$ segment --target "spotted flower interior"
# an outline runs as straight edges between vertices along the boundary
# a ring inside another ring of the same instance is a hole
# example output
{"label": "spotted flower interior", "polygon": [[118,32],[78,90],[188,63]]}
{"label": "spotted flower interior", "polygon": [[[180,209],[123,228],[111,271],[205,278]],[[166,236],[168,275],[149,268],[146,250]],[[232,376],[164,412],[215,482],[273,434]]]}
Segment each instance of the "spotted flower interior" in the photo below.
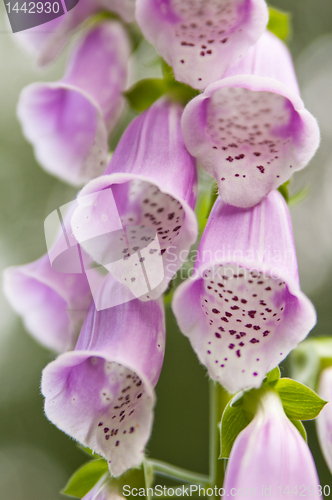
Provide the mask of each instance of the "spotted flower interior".
{"label": "spotted flower interior", "polygon": [[207,328],[205,338],[205,344],[207,364],[216,375],[227,369],[229,365],[248,380],[250,386],[250,378],[261,375],[261,360],[264,364],[264,346],[272,340],[280,323],[282,322],[286,307],[289,293],[285,282],[257,271],[250,271],[244,268],[238,268],[234,265],[224,266],[220,265],[204,271],[204,291],[201,297],[201,306],[206,316]]}
{"label": "spotted flower interior", "polygon": [[[142,225],[142,231],[138,231],[137,234],[131,237],[132,243],[135,238],[137,242],[137,249],[146,246],[146,241],[144,238],[145,227],[151,227],[157,231],[159,242],[161,249],[161,255],[163,255],[168,247],[173,244],[180,232],[184,219],[184,213],[183,208],[180,202],[168,194],[164,193],[156,186],[145,181],[134,179],[124,184],[120,184],[112,186],[113,195],[120,214],[121,221],[124,226],[138,224]],[[127,202],[126,206],[122,208],[123,203],[122,201],[124,194],[127,198]]]}
{"label": "spotted flower interior", "polygon": [[[161,283],[164,277],[164,268],[163,264],[167,258],[166,250],[171,246],[176,246],[185,218],[184,210],[180,202],[168,194],[164,193],[155,185],[138,179],[134,179],[125,183],[112,185],[111,189],[123,228],[123,230],[102,233],[98,236],[81,242],[84,249],[99,263],[106,267],[109,272],[121,283],[128,286],[135,296],[147,300],[154,298],[149,292]],[[105,207],[96,210],[91,216],[91,207],[89,207],[86,217],[83,216],[83,224],[91,225],[91,218],[96,222],[101,222],[102,232],[108,227],[107,202]],[[120,266],[112,264],[122,260],[124,264]],[[142,283],[142,266],[145,277]],[[79,228],[79,223],[74,222],[74,227]],[[145,278],[149,283],[147,289]]]}
{"label": "spotted flower interior", "polygon": [[[107,458],[111,472],[117,475],[119,471],[125,469],[128,455],[141,453],[145,437],[146,427],[151,421],[152,415],[151,411],[153,404],[152,398],[147,393],[143,382],[134,372],[115,362],[108,362],[104,359],[99,357],[89,357],[83,362],[69,369],[67,374],[66,387],[61,393],[50,401],[50,406],[60,404],[59,399],[65,399],[71,408],[68,412],[79,419],[82,427],[87,425],[84,443]],[[77,437],[73,429],[73,437]]]}
{"label": "spotted flower interior", "polygon": [[243,187],[250,181],[264,177],[271,182],[280,178],[281,173],[286,169],[292,169],[293,141],[296,137],[298,116],[289,100],[278,94],[265,91],[256,92],[242,87],[228,87],[217,90],[209,100],[207,116],[207,132],[211,139],[211,147],[215,152],[221,165],[218,183],[225,183],[236,180]]}
{"label": "spotted flower interior", "polygon": [[227,68],[237,62],[255,42],[263,32],[266,26],[268,14],[265,2],[260,0],[158,0],[138,0],[136,13],[138,23],[147,39],[156,45],[157,49],[169,64],[173,67],[175,78],[196,88],[205,88],[210,84],[220,79]]}
{"label": "spotted flower interior", "polygon": [[[201,59],[205,58],[210,59],[217,54],[216,46],[220,47],[228,44],[243,21],[246,1],[236,1],[232,0],[221,2],[217,0],[197,0],[188,2],[184,2],[180,0],[173,0],[171,3],[174,14],[183,20],[175,24],[173,29],[177,42],[176,48],[178,57],[177,63],[184,65],[190,63],[191,71],[193,70],[192,64],[193,58],[197,59]],[[200,76],[197,77],[197,81],[204,84],[204,73],[202,67]]]}

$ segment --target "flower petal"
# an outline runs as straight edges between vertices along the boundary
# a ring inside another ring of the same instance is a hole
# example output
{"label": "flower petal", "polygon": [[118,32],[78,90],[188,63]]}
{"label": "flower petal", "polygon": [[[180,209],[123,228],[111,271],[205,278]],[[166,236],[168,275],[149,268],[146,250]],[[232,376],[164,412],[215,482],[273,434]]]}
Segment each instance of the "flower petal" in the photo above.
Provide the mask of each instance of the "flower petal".
{"label": "flower petal", "polygon": [[[18,106],[18,116],[21,122],[25,136],[34,146],[37,159],[47,171],[74,185],[81,185],[100,174],[105,168],[108,152],[107,135],[114,126],[122,109],[123,103],[122,91],[126,83],[126,67],[129,55],[128,43],[125,33],[119,23],[112,22],[103,24],[88,34],[76,49],[70,63],[66,77],[58,83],[42,83],[32,84],[23,90]],[[100,57],[104,63],[100,65]]]}
{"label": "flower petal", "polygon": [[323,371],[320,377],[319,388],[318,392],[321,398],[327,401],[329,401],[317,417],[316,422],[316,427],[320,445],[326,462],[332,475],[332,401],[332,368],[330,367]]}
{"label": "flower petal", "polygon": [[[114,242],[114,235],[110,232],[109,225],[113,216],[110,202],[114,198],[123,226],[130,230],[130,226],[138,226],[136,236],[132,236],[132,245],[137,242],[130,252],[143,251],[149,254],[145,265],[149,281],[155,284],[145,299],[155,299],[166,289],[169,281],[185,260],[191,245],[197,237],[197,223],[193,210],[196,198],[197,173],[195,163],[183,144],[180,125],[181,108],[162,99],[132,122],[121,139],[103,176],[90,182],[80,193],[78,199],[79,206],[72,219],[72,228],[75,236],[93,259],[107,267],[107,257]],[[159,241],[157,246],[149,248],[146,241],[152,241],[153,235],[146,235],[150,228],[157,232]],[[131,255],[128,251],[128,242],[124,238],[120,253],[125,261]],[[103,234],[103,241],[93,247],[87,246],[87,240]],[[128,283],[133,276],[134,265],[128,267]],[[89,204],[86,200],[92,193],[97,193]],[[164,273],[160,269],[161,255],[164,266]],[[110,199],[108,204],[108,191]]]}
{"label": "flower petal", "polygon": [[239,207],[250,207],[257,203],[272,190],[288,180],[294,172],[306,166],[314,154],[319,144],[319,130],[316,120],[305,108],[298,94],[298,89],[290,56],[283,43],[271,34],[265,33],[241,63],[227,73],[227,77],[209,86],[204,93],[191,100],[183,113],[182,126],[185,143],[190,153],[194,155],[205,170],[216,179],[220,195],[226,202]]}
{"label": "flower petal", "polygon": [[64,15],[52,21],[18,33],[15,33],[14,38],[24,49],[37,56],[38,64],[42,66],[49,64],[61,51],[65,46],[73,31],[91,16],[100,11],[106,10],[118,14],[127,22],[132,22],[134,19],[134,12],[135,4],[134,0],[127,0],[123,1],[117,0],[80,0],[78,4]]}
{"label": "flower petal", "polygon": [[200,360],[208,369],[210,376],[219,382],[231,393],[251,387],[259,387],[267,372],[279,364],[312,329],[316,321],[315,311],[311,303],[299,289],[297,265],[288,209],[280,193],[274,190],[261,203],[250,209],[241,209],[225,204],[219,198],[213,208],[199,247],[193,276],[178,287],[174,295],[173,310],[181,330],[189,339]]}
{"label": "flower petal", "polygon": [[75,344],[79,330],[83,322],[91,301],[91,293],[87,279],[84,274],[62,274],[52,269],[48,255],[46,255],[32,263],[22,266],[8,268],[4,274],[4,290],[7,298],[15,311],[22,316],[26,328],[43,346],[58,352],[62,352],[72,348]]}
{"label": "flower petal", "polygon": [[143,458],[144,448],[150,435],[153,417],[153,409],[155,398],[153,388],[157,382],[163,361],[165,338],[164,313],[161,301],[140,302],[138,299],[121,305],[97,312],[92,304],[84,324],[75,351],[63,354],[44,369],[42,380],[42,392],[45,397],[45,411],[48,418],[61,429],[106,458],[112,475],[119,476],[129,468],[139,465]]}
{"label": "flower petal", "polygon": [[173,67],[175,78],[180,81],[188,84],[195,88],[202,89],[222,77],[227,68],[244,55],[251,45],[255,43],[265,29],[268,19],[268,13],[265,1],[261,0],[233,0],[221,3],[210,0],[203,2],[198,0],[191,2],[187,0],[179,2],[175,0],[166,1],[150,0],[137,0],[136,14],[138,23],[147,39],[154,44],[164,59]]}
{"label": "flower petal", "polygon": [[[36,261],[26,265],[7,268],[4,273],[4,292],[15,311],[22,316],[26,328],[40,343],[48,348],[58,352],[63,352],[74,347],[80,330],[91,302],[92,296],[88,279],[84,271],[84,266],[89,268],[91,260],[83,250],[78,248],[77,242],[70,232],[70,220],[76,205],[75,201],[62,206],[59,210],[61,219],[57,210],[51,213],[45,220],[45,234],[48,253]],[[92,268],[89,272],[89,281],[95,279],[97,272]]]}
{"label": "flower petal", "polygon": [[68,63],[67,71],[63,82],[79,89],[97,103],[101,111],[109,133],[113,128],[124,106],[124,99],[122,94],[127,82],[127,68],[131,50],[128,37],[124,28],[118,21],[101,23],[93,30],[88,33],[75,48]]}
{"label": "flower petal", "polygon": [[296,428],[288,419],[283,411],[281,402],[277,394],[268,394],[251,423],[237,436],[231,452],[226,471],[224,487],[227,496],[231,495],[234,490],[238,492],[244,491],[248,495],[263,498],[269,497],[273,498],[297,498],[301,488],[317,500],[319,499],[319,480],[314,461],[308,446]]}

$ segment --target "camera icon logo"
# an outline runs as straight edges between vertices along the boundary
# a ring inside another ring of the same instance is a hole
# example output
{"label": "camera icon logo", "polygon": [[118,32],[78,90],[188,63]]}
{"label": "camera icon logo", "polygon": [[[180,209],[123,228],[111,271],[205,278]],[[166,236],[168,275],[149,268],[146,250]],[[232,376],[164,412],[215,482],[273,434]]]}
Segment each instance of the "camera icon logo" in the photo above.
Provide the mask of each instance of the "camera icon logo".
{"label": "camera icon logo", "polygon": [[79,0],[46,0],[28,1],[22,0],[4,0],[6,10],[13,33],[19,32],[31,28],[44,24],[66,14],[78,4]]}

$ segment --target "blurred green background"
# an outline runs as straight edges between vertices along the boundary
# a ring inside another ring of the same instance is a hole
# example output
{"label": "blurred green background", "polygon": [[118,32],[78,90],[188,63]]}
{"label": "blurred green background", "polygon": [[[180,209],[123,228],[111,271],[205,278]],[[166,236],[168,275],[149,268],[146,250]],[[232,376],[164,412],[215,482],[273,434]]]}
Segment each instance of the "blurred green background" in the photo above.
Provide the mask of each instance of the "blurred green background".
{"label": "blurred green background", "polygon": [[[298,255],[302,288],[315,304],[318,314],[318,325],[311,335],[332,335],[332,232],[331,228],[332,200],[332,0],[275,0],[273,6],[292,12],[293,33],[289,45],[294,58],[303,98],[307,107],[318,119],[322,134],[321,146],[308,168],[296,175],[291,185],[294,191],[309,183],[311,193],[301,204],[291,209]],[[25,332],[21,320],[14,315],[0,291],[0,498],[6,500],[53,500],[63,498],[59,492],[71,473],[87,459],[72,440],[48,422],[43,413],[43,402],[39,389],[41,369],[52,359],[53,355],[41,347]],[[65,54],[50,68],[40,71],[35,68],[34,62],[15,41],[6,23],[4,9],[1,3],[0,8],[0,244],[0,268],[23,264],[38,258],[46,251],[43,227],[44,219],[51,211],[74,198],[75,190],[46,174],[36,163],[31,146],[23,138],[16,116],[16,106],[20,90],[32,81],[53,80],[61,77],[65,61]],[[158,399],[153,434],[148,446],[149,455],[200,472],[207,472],[208,458],[208,379],[204,369],[200,366],[187,341],[178,330],[174,318],[168,308],[167,317],[167,338],[165,363],[157,390]],[[315,435],[314,423],[305,423],[309,434],[309,442],[317,463],[321,484],[331,484],[331,476],[321,456]],[[283,367],[283,375],[287,374],[287,361]]]}

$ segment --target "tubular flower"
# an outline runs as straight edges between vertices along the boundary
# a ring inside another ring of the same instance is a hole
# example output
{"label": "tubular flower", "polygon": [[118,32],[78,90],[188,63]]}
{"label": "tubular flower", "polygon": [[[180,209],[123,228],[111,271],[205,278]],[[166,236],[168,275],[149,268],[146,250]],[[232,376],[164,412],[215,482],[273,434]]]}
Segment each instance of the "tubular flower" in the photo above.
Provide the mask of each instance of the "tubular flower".
{"label": "tubular flower", "polygon": [[257,203],[272,190],[288,180],[295,171],[305,167],[314,154],[319,144],[319,130],[316,120],[305,108],[300,96],[290,55],[285,45],[271,33],[266,32],[250,50],[245,58],[226,73],[224,79],[212,84],[200,95],[190,101],[183,114],[182,125],[185,143],[190,153],[196,157],[204,170],[214,177],[218,185],[220,195],[226,203],[241,207],[250,207]]}
{"label": "tubular flower", "polygon": [[296,428],[285,415],[279,396],[274,392],[269,392],[263,396],[260,401],[258,410],[253,420],[237,437],[232,448],[226,471],[224,487],[227,496],[237,491],[247,491],[246,495],[257,498],[264,498],[269,497],[273,500],[279,498],[297,498],[300,488],[314,499],[318,500],[321,496],[319,481],[314,461],[308,446]]}
{"label": "tubular flower", "polygon": [[97,13],[105,10],[120,15],[125,22],[134,22],[135,0],[79,0],[78,4],[71,9],[67,8],[67,13],[49,22],[15,34],[15,38],[24,48],[37,57],[37,61],[40,66],[48,65],[59,53],[67,43],[70,36],[75,29],[82,24],[91,16]]}
{"label": "tubular flower", "polygon": [[21,122],[25,136],[33,144],[37,159],[46,170],[71,184],[80,185],[102,173],[106,166],[108,150],[107,137],[119,118],[124,104],[122,93],[125,87],[127,78],[127,64],[130,53],[128,39],[123,27],[117,22],[108,22],[100,25],[86,35],[73,52],[65,77],[61,81],[53,83],[37,83],[30,85],[23,90],[18,106],[18,116]]}
{"label": "tubular flower", "polygon": [[173,310],[182,333],[187,336],[200,360],[208,369],[210,375],[232,393],[251,387],[259,387],[268,371],[278,365],[315,325],[316,317],[312,304],[300,290],[296,257],[288,208],[279,191],[272,191],[261,203],[250,209],[242,209],[228,205],[218,198],[212,210],[198,250],[193,276],[178,287],[173,297]]}
{"label": "tubular flower", "polygon": [[[70,240],[71,246],[67,247],[65,232],[70,235],[70,218],[72,213],[70,210],[67,217],[63,219],[63,226],[64,232],[58,234],[54,245],[50,245],[48,254],[33,262],[22,266],[10,267],[4,271],[4,292],[14,310],[22,316],[25,327],[42,345],[57,352],[63,352],[74,347],[92,299],[89,283],[80,261],[88,266],[90,260],[83,250],[78,250],[76,241],[72,236]],[[90,275],[96,271],[90,270]]]}
{"label": "tubular flower", "polygon": [[[75,350],[61,355],[44,369],[42,379],[42,392],[45,397],[45,411],[48,418],[62,430],[107,459],[112,476],[119,476],[128,469],[140,464],[144,456],[144,449],[151,431],[155,398],[153,389],[158,380],[163,361],[165,338],[164,313],[162,301],[143,302],[137,299],[102,311],[97,311],[92,303],[78,340]],[[108,277],[108,286],[101,293],[114,293],[112,288],[115,283]]]}
{"label": "tubular flower", "polygon": [[264,0],[227,0],[220,2],[213,0],[180,1],[176,0],[137,0],[136,15],[137,21],[145,36],[150,42],[154,44],[162,56],[173,68],[176,79],[198,89],[202,89],[221,78],[228,67],[238,61],[258,39],[266,27],[268,19],[268,10]]}
{"label": "tubular flower", "polygon": [[[118,252],[122,257],[122,262],[115,277],[129,284],[136,283],[135,269],[137,254],[149,242],[153,240],[153,233],[157,233],[157,245],[150,248],[140,260],[144,261],[149,284],[149,293],[136,293],[136,297],[141,296],[145,300],[158,298],[165,290],[171,278],[181,266],[187,256],[191,244],[197,239],[197,222],[193,210],[196,199],[197,175],[195,160],[188,153],[184,145],[181,132],[180,121],[182,109],[179,105],[160,99],[144,113],[133,120],[122,137],[104,174],[86,185],[78,196],[78,207],[75,211],[72,220],[73,234],[95,261],[105,266],[110,262],[109,254],[114,242],[114,234],[110,232],[110,224],[119,217],[129,236],[123,236]],[[101,235],[98,245],[89,245],[87,241]],[[113,199],[118,211],[113,210]],[[120,270],[124,274],[119,277]]]}
{"label": "tubular flower", "polygon": [[320,445],[326,462],[332,474],[332,402],[331,404],[332,396],[332,367],[331,367],[324,370],[321,375],[319,385],[319,393],[320,397],[330,402],[321,411],[316,420],[316,427]]}

